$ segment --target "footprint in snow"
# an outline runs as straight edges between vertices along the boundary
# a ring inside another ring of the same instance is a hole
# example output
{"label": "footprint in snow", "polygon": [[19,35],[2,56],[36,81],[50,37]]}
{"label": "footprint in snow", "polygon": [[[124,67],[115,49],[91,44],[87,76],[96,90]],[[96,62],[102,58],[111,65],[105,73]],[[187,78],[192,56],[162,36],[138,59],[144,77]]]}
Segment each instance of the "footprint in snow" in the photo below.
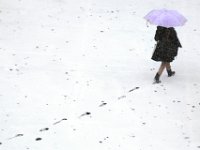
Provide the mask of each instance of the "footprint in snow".
{"label": "footprint in snow", "polygon": [[47,131],[50,129],[48,128],[44,128],[39,130],[40,132]]}
{"label": "footprint in snow", "polygon": [[34,140],[38,141],[41,141],[43,139],[39,137]]}
{"label": "footprint in snow", "polygon": [[136,87],[130,90],[129,91],[129,92],[133,92],[135,90],[139,89],[141,87]]}
{"label": "footprint in snow", "polygon": [[102,107],[108,104],[104,102],[100,105],[98,106],[100,107]]}
{"label": "footprint in snow", "polygon": [[80,118],[84,116],[87,116],[92,114],[90,112],[86,112],[82,114],[78,117]]}
{"label": "footprint in snow", "polygon": [[62,122],[63,121],[67,120],[68,119],[65,118],[61,119],[61,120],[54,123],[52,124],[55,125]]}
{"label": "footprint in snow", "polygon": [[9,140],[19,137],[22,137],[24,135],[22,134],[18,134],[13,137],[9,138]]}
{"label": "footprint in snow", "polygon": [[126,95],[121,95],[123,96],[118,97],[118,101],[119,100],[126,98]]}

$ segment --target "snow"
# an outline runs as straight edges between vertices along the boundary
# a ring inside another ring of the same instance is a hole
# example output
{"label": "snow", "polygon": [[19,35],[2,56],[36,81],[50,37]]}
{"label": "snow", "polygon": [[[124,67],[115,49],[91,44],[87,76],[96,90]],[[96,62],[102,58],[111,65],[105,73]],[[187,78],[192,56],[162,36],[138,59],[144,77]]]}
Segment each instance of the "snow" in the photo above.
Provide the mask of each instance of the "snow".
{"label": "snow", "polygon": [[[200,65],[199,60],[200,52],[198,48],[200,32],[199,10],[200,4],[198,0],[183,1],[171,0],[63,0],[1,0],[0,11],[0,140],[0,149],[5,150],[94,150],[194,150],[200,149],[200,123],[199,119],[200,113]],[[156,27],[152,25],[147,26],[143,17],[151,10],[160,8],[175,9],[182,13],[188,20],[185,26],[176,28],[180,40],[183,48],[179,50],[179,55],[171,65],[176,72],[174,77],[168,78],[165,71],[161,78],[162,84],[152,84],[154,76],[160,64],[150,59],[155,42],[154,37]]]}

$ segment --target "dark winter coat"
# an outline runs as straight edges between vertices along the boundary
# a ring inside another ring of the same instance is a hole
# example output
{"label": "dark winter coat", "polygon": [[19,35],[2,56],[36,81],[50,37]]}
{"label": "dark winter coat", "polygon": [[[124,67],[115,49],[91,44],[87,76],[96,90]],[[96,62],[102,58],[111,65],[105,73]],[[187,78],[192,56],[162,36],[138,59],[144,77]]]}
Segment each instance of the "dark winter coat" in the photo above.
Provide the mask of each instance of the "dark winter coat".
{"label": "dark winter coat", "polygon": [[180,42],[177,36],[177,34],[174,28],[173,27],[167,28],[159,26],[158,25],[154,39],[157,41],[157,44],[155,48],[155,51],[153,52],[152,59],[156,61],[168,62],[172,62],[173,61],[175,56],[177,56],[179,46],[180,47],[182,47]]}

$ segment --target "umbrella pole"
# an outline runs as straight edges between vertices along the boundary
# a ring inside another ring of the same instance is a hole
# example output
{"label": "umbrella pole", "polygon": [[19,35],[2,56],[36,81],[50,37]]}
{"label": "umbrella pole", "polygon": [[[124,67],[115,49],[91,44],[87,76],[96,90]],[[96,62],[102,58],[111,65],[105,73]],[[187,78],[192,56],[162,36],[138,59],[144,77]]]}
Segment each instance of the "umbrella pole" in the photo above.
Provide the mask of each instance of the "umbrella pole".
{"label": "umbrella pole", "polygon": [[149,27],[148,21],[146,21],[146,26]]}

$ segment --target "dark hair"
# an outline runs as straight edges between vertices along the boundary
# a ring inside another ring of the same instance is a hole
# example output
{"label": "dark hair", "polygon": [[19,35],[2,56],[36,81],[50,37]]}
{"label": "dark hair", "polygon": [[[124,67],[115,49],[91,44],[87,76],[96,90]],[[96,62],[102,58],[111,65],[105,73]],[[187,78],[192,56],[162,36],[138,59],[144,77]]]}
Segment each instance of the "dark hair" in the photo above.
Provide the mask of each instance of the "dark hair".
{"label": "dark hair", "polygon": [[165,31],[165,33],[167,41],[169,40],[170,34],[171,33],[170,28],[167,28]]}

